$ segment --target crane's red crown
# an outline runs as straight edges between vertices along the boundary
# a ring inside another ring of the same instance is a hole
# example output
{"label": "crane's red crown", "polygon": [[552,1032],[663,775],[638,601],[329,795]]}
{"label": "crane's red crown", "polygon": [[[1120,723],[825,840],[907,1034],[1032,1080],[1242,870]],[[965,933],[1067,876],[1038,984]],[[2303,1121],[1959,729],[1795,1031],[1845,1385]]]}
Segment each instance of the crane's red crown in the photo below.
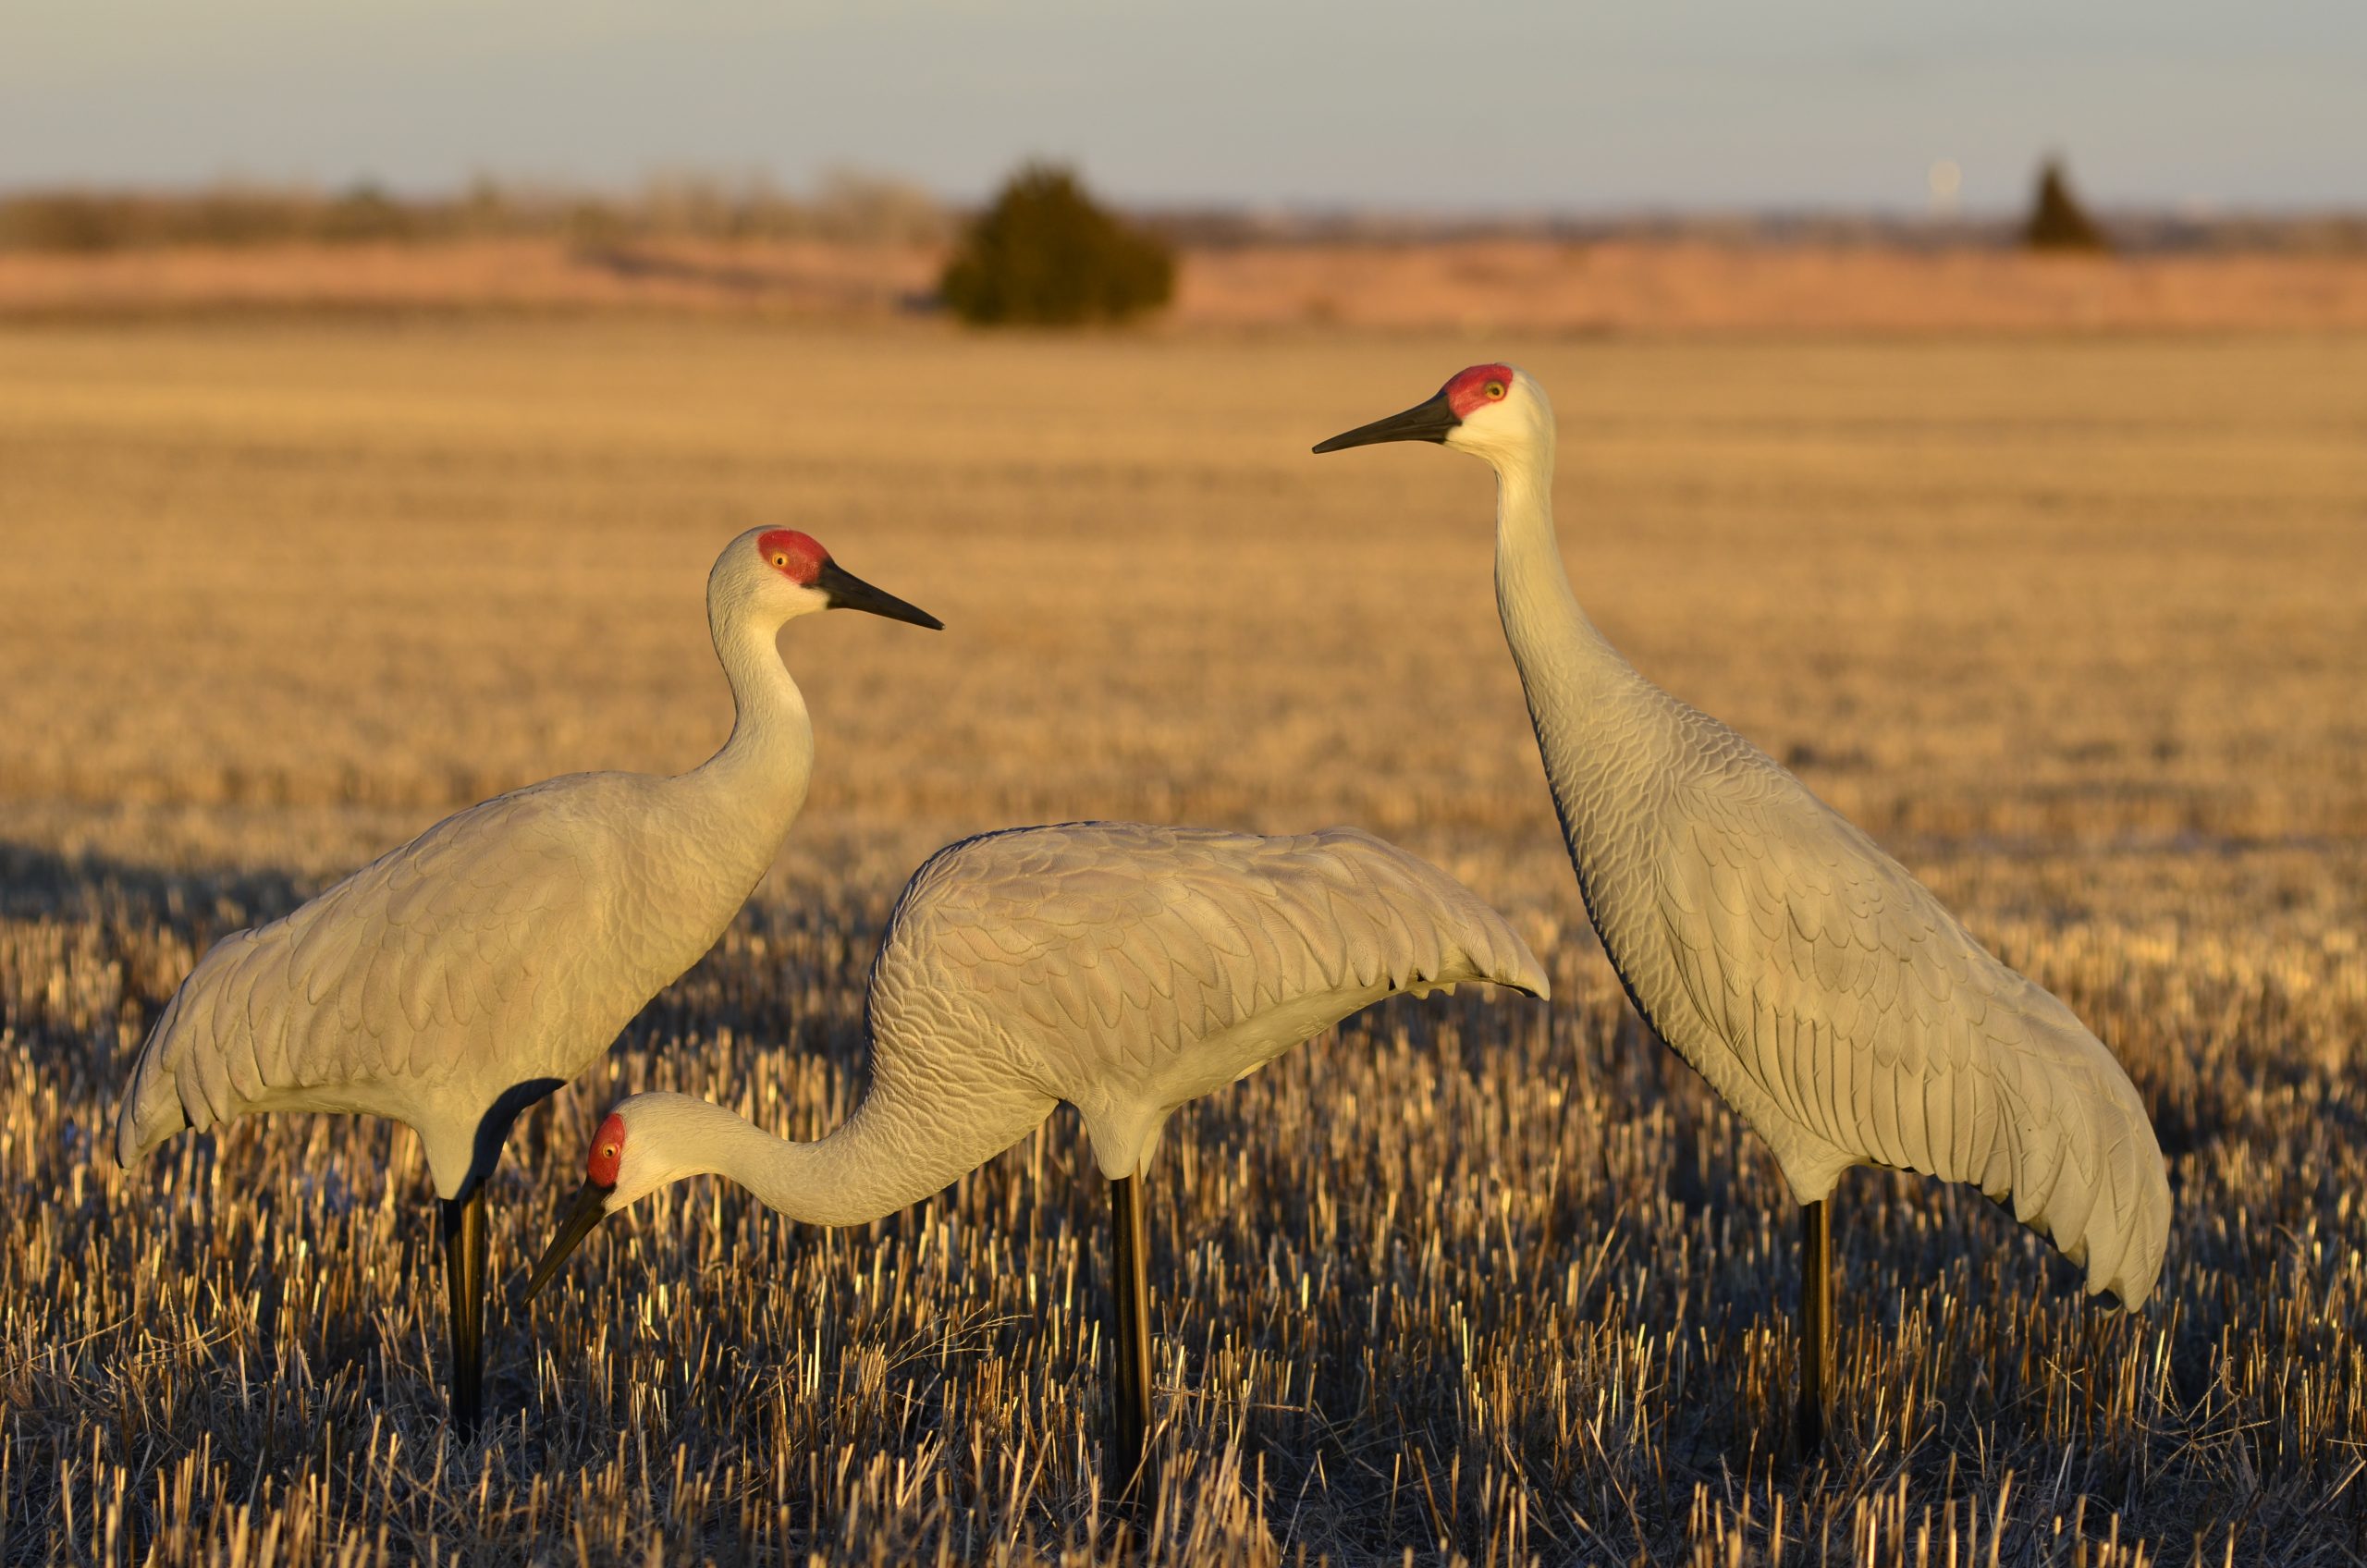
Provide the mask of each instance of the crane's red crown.
{"label": "crane's red crown", "polygon": [[829,557],[828,550],[808,534],[791,530],[772,530],[762,534],[756,542],[758,550],[768,564],[793,582],[803,586],[811,586]]}
{"label": "crane's red crown", "polygon": [[587,1175],[591,1183],[603,1188],[613,1187],[617,1182],[626,1137],[625,1124],[620,1115],[612,1112],[605,1120],[596,1133],[587,1161]]}
{"label": "crane's red crown", "polygon": [[1469,367],[1451,378],[1441,389],[1457,418],[1468,417],[1475,410],[1505,398],[1514,383],[1514,373],[1510,366],[1500,363],[1486,363]]}

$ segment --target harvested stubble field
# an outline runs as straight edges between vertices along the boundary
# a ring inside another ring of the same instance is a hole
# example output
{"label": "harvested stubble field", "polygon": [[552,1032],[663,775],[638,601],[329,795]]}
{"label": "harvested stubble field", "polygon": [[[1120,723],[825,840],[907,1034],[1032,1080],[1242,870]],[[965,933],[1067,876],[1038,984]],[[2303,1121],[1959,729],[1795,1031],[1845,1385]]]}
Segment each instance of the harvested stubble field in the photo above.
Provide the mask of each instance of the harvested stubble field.
{"label": "harvested stubble field", "polygon": [[[599,1072],[525,1120],[497,1185],[495,1267],[514,1293],[608,1100],[650,1084],[713,1096],[801,1138],[833,1125],[859,1090],[862,978],[890,897],[927,849],[987,826],[1102,815],[1279,829],[1355,821],[1440,861],[1511,913],[1555,973],[1551,1009],[1471,998],[1386,1007],[1177,1118],[1152,1182],[1163,1423],[1156,1562],[2343,1563],[2367,1553],[2367,1096],[2360,1089],[2367,873],[2367,341],[2343,338],[1537,341],[1328,336],[1031,338],[724,323],[251,323],[0,334],[0,1559],[11,1562],[1090,1562],[1108,1260],[1101,1191],[1069,1114],[936,1200],[859,1231],[798,1231],[712,1182],[676,1188],[609,1226],[533,1312],[494,1315],[495,1398],[509,1424],[469,1450],[443,1435],[441,1293],[424,1171],[409,1133],[324,1118],[245,1122],[119,1173],[97,1145],[127,1056],[198,951],[471,800],[556,771],[693,765],[728,725],[698,596],[719,541],[758,521],[809,528],[855,570],[942,615],[941,637],[850,615],[799,624],[783,642],[816,715],[821,766],[791,851],[715,955],[647,1011]],[[1560,401],[1565,543],[1583,599],[1649,675],[1737,724],[1904,857],[2001,953],[2066,996],[2129,1064],[2169,1150],[2177,1216],[2163,1292],[2133,1318],[2080,1301],[2073,1270],[1970,1191],[1861,1170],[1842,1190],[1842,1408],[1828,1462],[1801,1472],[1778,1453],[1793,1378],[1794,1211],[1766,1153],[1633,1019],[1585,925],[1491,610],[1485,471],[1426,448],[1309,459],[1311,440],[1406,403],[1481,354],[1525,361]]]}

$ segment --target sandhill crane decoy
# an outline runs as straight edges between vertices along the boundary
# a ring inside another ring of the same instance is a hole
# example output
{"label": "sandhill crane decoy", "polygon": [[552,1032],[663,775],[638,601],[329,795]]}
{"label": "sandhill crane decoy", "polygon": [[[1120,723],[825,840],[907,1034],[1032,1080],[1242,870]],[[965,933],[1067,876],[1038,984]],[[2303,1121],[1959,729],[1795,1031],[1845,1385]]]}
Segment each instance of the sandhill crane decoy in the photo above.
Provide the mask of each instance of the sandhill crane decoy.
{"label": "sandhill crane decoy", "polygon": [[1337,1021],[1389,995],[1482,980],[1544,997],[1549,981],[1532,953],[1502,918],[1443,872],[1355,828],[1282,838],[1134,824],[1089,822],[995,832],[942,849],[914,876],[894,908],[867,986],[868,1084],[857,1109],[831,1133],[809,1144],[778,1140],[723,1107],[678,1095],[646,1092],[620,1102],[596,1131],[583,1187],[528,1283],[531,1297],[599,1220],[666,1184],[699,1174],[723,1175],[791,1219],[830,1227],[865,1223],[930,1195],[1024,1137],[1062,1100],[1078,1109],[1113,1202],[1116,1370],[1111,1431],[1104,1449],[1109,1497],[1123,1504],[1141,1469],[1148,1433],[1150,1355],[1145,1210],[1138,1183],[1165,1123],[1176,1108],[1248,1074]]}
{"label": "sandhill crane decoy", "polygon": [[1440,442],[1488,460],[1499,480],[1495,570],[1498,604],[1582,896],[1610,959],[1639,1013],[1769,1143],[1803,1212],[1801,1451],[1821,1444],[1832,1356],[1830,1202],[1841,1171],[1861,1162],[1976,1183],[2087,1269],[2087,1286],[2136,1306],[2152,1292],[2165,1259],[2170,1204],[2164,1160],[2141,1100],[2119,1063],[2059,999],[1994,959],[1905,869],[1785,770],[1731,729],[1650,685],[1599,633],[1577,606],[1559,552],[1550,500],[1556,430],[1547,397],[1529,375],[1502,363],[1468,367],[1421,405],[1321,442],[1316,453],[1401,439]]}
{"label": "sandhill crane decoy", "polygon": [[300,1110],[371,1114],[402,1121],[419,1133],[443,1215],[455,1407],[464,1435],[482,1420],[484,1187],[517,1114],[595,1062],[642,1007],[712,947],[772,864],[807,794],[814,741],[804,700],[780,660],[775,636],[789,619],[829,607],[854,608],[935,629],[936,619],[849,574],[808,534],[759,527],[736,537],[716,560],[705,590],[710,631],[736,705],[730,738],[704,766],[675,778],[613,772],[570,775],[502,795],[451,815],[279,920],[225,937],[205,954],[160,1015],[134,1063],[117,1110],[117,1156],[128,1167],[174,1133],[259,1111]]}

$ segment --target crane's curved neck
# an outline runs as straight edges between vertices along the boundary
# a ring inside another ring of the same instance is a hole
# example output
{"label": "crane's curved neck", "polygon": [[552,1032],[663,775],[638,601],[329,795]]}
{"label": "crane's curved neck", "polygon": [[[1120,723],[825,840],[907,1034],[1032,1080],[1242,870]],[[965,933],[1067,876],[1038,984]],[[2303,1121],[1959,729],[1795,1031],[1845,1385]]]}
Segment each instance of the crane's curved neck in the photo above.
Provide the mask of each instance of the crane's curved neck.
{"label": "crane's curved neck", "polygon": [[1506,457],[1497,466],[1499,486],[1495,574],[1500,617],[1535,715],[1541,702],[1584,701],[1590,680],[1635,676],[1632,669],[1601,635],[1578,606],[1561,556],[1552,512],[1553,450],[1549,437],[1532,449]]}
{"label": "crane's curved neck", "polygon": [[1522,680],[1539,751],[1574,862],[1581,863],[1586,825],[1603,800],[1614,769],[1634,758],[1635,743],[1616,744],[1621,734],[1632,734],[1640,713],[1667,700],[1625,660],[1588,619],[1576,599],[1561,556],[1551,504],[1553,454],[1550,435],[1533,447],[1498,460],[1499,497],[1495,573],[1500,619]]}
{"label": "crane's curved neck", "polygon": [[1015,1141],[1033,1121],[1017,1124],[1000,1114],[979,1117],[917,1114],[874,1087],[846,1121],[820,1139],[805,1142],[778,1139],[724,1107],[686,1096],[657,1094],[643,1096],[636,1117],[662,1122],[667,1147],[682,1153],[668,1182],[700,1174],[716,1174],[742,1185],[768,1207],[802,1223],[828,1226],[856,1225],[884,1217],[940,1191]]}
{"label": "crane's curved neck", "polygon": [[814,739],[809,713],[800,690],[784,667],[775,640],[781,623],[752,612],[745,603],[710,601],[709,619],[715,650],[728,678],[735,706],[734,729],[722,747],[689,778],[742,825],[766,824],[775,828],[771,849],[775,850],[806,801],[814,762]]}

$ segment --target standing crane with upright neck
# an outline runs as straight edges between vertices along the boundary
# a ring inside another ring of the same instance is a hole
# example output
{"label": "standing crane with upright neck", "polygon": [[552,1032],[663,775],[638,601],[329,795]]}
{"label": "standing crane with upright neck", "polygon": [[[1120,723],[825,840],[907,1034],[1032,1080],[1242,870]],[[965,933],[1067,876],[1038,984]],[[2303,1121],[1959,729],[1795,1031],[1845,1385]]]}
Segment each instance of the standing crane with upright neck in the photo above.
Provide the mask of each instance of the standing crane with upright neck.
{"label": "standing crane with upright neck", "polygon": [[1996,960],[1899,864],[1741,735],[1654,687],[1610,645],[1578,606],[1560,555],[1551,504],[1556,428],[1545,392],[1524,372],[1495,362],[1465,369],[1420,405],[1321,442],[1316,453],[1393,440],[1437,442],[1482,458],[1498,476],[1495,578],[1498,605],[1580,890],[1610,960],[1639,1013],[1769,1143],[1803,1212],[1801,1449],[1821,1442],[1832,1354],[1830,1203],[1841,1172],[1854,1164],[1886,1166],[1976,1184],[2086,1268],[2087,1286],[2136,1306],[2155,1288],[2165,1253],[2171,1200],[2163,1157],[2140,1097],[2118,1061],[2059,999]]}
{"label": "standing crane with upright neck", "polygon": [[710,631],[736,705],[730,738],[704,766],[675,778],[614,772],[566,775],[458,812],[276,922],[227,936],[206,953],[158,1018],[132,1066],[117,1114],[117,1157],[127,1167],[184,1128],[202,1132],[245,1113],[297,1110],[370,1114],[403,1122],[419,1133],[444,1219],[454,1410],[464,1436],[481,1423],[486,1183],[517,1114],[595,1062],[644,1004],[708,951],[771,865],[805,800],[814,759],[813,729],[802,694],[783,666],[775,637],[790,619],[830,607],[851,607],[935,629],[936,619],[849,574],[808,534],[759,527],[736,537],[713,564],[705,592]]}
{"label": "standing crane with upright neck", "polygon": [[1179,1107],[1244,1077],[1342,1019],[1388,996],[1483,981],[1544,997],[1550,983],[1533,953],[1502,917],[1447,875],[1353,827],[1287,838],[1122,823],[1085,822],[995,832],[942,849],[914,876],[896,906],[870,975],[866,1013],[869,1082],[856,1109],[828,1136],[804,1144],[777,1139],[726,1108],[680,1095],[646,1092],[619,1102],[595,1134],[583,1186],[529,1281],[530,1298],[599,1221],[667,1184],[704,1173],[725,1176],[792,1220],[831,1227],[866,1223],[937,1192],[1027,1135],[1061,1101],[1078,1109],[1112,1200],[1116,1364],[1104,1495],[1122,1505],[1135,1494],[1149,1430],[1151,1360],[1143,1174],[1166,1121]]}

